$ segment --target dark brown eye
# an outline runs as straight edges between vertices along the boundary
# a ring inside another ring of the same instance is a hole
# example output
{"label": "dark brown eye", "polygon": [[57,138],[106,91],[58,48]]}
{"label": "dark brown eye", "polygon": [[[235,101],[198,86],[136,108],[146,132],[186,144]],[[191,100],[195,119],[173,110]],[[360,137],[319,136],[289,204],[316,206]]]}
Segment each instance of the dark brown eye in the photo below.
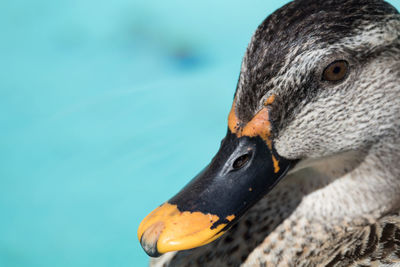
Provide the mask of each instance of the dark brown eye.
{"label": "dark brown eye", "polygon": [[343,79],[346,75],[348,71],[348,65],[347,61],[342,60],[338,60],[333,62],[326,67],[323,73],[323,80],[330,81],[339,81]]}

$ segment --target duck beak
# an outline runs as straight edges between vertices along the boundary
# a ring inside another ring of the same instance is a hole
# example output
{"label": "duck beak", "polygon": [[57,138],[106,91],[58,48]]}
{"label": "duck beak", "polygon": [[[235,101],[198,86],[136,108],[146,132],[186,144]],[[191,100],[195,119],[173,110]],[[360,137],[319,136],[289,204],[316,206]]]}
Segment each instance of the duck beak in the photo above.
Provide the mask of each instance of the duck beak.
{"label": "duck beak", "polygon": [[156,257],[167,252],[195,248],[209,243],[222,235],[251,207],[273,188],[286,173],[291,166],[291,162],[279,156],[274,149],[272,144],[266,142],[260,135],[240,135],[229,130],[222,142],[219,151],[208,166],[202,171],[174,197],[151,212],[141,223],[138,230],[138,237],[143,248],[149,256]]}

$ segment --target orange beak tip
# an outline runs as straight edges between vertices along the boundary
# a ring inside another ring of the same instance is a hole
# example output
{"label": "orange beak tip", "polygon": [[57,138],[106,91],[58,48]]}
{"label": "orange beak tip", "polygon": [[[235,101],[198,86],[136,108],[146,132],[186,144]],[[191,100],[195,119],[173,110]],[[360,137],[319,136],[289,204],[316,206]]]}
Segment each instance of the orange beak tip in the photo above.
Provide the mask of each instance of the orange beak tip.
{"label": "orange beak tip", "polygon": [[[179,211],[176,205],[166,203],[159,207],[147,216],[141,223],[138,230],[138,238],[143,248],[150,257],[157,257],[167,252],[181,250],[185,250],[205,245],[219,237],[224,231],[221,230],[227,225],[224,223],[212,228],[214,222],[219,220],[218,216],[199,212]],[[234,217],[234,215],[228,216],[231,221]]]}

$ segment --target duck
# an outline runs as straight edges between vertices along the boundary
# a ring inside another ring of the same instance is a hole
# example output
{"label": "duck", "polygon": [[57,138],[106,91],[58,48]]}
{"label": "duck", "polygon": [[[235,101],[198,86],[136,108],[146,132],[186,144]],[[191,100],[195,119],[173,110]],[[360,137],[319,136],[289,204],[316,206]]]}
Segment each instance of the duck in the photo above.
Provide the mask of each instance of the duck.
{"label": "duck", "polygon": [[228,118],[228,129],[218,152],[208,165],[179,192],[144,218],[138,229],[138,238],[145,252],[151,257],[150,266],[381,266],[400,266],[400,15],[393,6],[383,0],[294,0],[269,15],[255,31],[244,55],[232,106]]}

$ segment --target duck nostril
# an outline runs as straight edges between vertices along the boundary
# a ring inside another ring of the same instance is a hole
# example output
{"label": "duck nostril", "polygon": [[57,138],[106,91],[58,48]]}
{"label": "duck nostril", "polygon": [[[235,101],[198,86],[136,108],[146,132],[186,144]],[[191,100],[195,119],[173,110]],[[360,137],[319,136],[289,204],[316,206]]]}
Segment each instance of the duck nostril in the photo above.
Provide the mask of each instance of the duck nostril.
{"label": "duck nostril", "polygon": [[240,169],[241,168],[248,162],[250,158],[250,154],[246,154],[239,156],[233,163],[232,167],[236,170]]}

